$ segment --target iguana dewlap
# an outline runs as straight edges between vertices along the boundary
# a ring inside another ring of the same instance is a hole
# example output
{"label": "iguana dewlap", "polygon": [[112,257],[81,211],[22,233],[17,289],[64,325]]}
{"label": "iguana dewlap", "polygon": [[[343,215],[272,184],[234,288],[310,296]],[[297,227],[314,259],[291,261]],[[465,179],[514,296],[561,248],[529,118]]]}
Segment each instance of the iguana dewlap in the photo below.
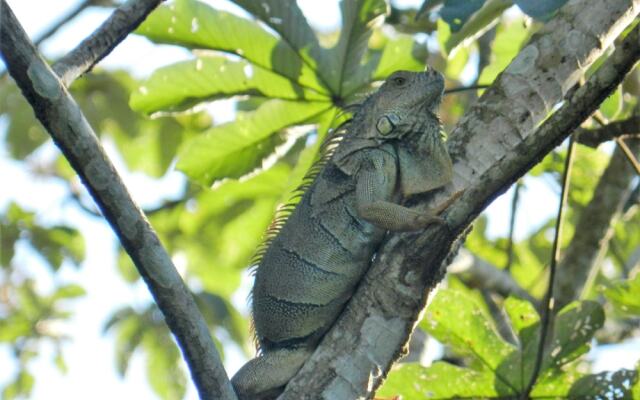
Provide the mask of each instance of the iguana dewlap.
{"label": "iguana dewlap", "polygon": [[441,219],[433,213],[418,212],[401,205],[403,199],[410,195],[429,191],[443,186],[451,180],[452,166],[442,136],[440,123],[435,113],[443,95],[444,81],[440,73],[428,68],[425,72],[398,71],[390,76],[380,88],[363,103],[350,121],[337,134],[340,139],[338,146],[325,156],[323,166],[275,237],[269,242],[257,268],[252,296],[252,310],[255,332],[261,354],[249,362],[233,377],[232,382],[241,399],[265,399],[277,394],[298,371],[340,314],[367,270],[386,232],[418,230]]}

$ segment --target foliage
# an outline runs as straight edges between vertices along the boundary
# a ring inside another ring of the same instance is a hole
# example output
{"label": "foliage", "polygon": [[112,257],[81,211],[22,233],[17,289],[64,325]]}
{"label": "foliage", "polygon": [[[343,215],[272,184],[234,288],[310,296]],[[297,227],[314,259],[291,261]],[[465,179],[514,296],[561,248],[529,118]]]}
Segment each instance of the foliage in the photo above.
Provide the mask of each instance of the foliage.
{"label": "foliage", "polygon": [[[416,43],[409,37],[400,35],[391,39],[378,34],[374,48],[367,47],[374,28],[380,24],[388,6],[381,0],[351,1],[342,3],[343,25],[337,42],[330,48],[322,47],[295,2],[268,1],[264,2],[235,1],[265,25],[213,8],[196,0],[178,0],[174,4],[163,6],[149,17],[137,31],[155,42],[180,45],[195,50],[195,60],[169,65],[155,72],[131,97],[131,107],[147,113],[158,113],[187,109],[200,102],[242,95],[265,99],[256,109],[240,113],[235,121],[215,127],[185,144],[179,155],[178,168],[200,183],[209,185],[221,179],[241,177],[261,167],[269,155],[276,154],[278,158],[287,152],[281,148],[288,135],[283,130],[299,125],[321,123],[317,141],[326,135],[327,130],[339,123],[338,110],[346,104],[356,101],[372,80],[380,79],[397,69],[422,69],[426,54],[415,53]],[[212,54],[203,50],[216,50]]]}
{"label": "foliage", "polygon": [[[464,291],[446,289],[439,291],[429,308],[420,326],[437,339],[451,347],[455,353],[464,356],[464,366],[439,361],[428,367],[412,364],[405,364],[394,370],[377,394],[384,396],[401,396],[408,399],[427,398],[441,399],[456,398],[515,398],[522,393],[527,386],[533,370],[539,342],[539,316],[531,304],[511,296],[504,301],[504,310],[509,319],[510,328],[515,334],[515,343],[510,343],[498,334],[491,318],[474,297]],[[593,335],[604,324],[604,312],[596,302],[583,301],[572,303],[559,312],[555,320],[554,333],[545,352],[539,377],[529,398],[576,398],[577,394],[583,398],[595,398],[603,393],[603,387],[620,392],[623,396],[631,396],[632,387],[638,380],[636,371],[622,370],[612,374],[592,375],[581,373],[575,368],[575,359],[588,351]]]}

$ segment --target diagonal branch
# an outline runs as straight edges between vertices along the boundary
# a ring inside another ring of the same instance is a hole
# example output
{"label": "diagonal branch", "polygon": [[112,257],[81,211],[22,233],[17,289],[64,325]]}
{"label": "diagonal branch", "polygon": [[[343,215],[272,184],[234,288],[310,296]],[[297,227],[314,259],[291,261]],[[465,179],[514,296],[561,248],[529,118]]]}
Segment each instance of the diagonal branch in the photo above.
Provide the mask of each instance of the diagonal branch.
{"label": "diagonal branch", "polygon": [[202,399],[232,399],[236,398],[206,324],[195,303],[192,295],[185,285],[155,233],[132,199],[78,106],[54,73],[40,56],[4,0],[0,0],[0,51],[10,73],[33,108],[38,118],[79,175],[137,267],[176,338],[191,371],[192,376]]}
{"label": "diagonal branch", "polygon": [[[582,88],[570,92],[580,76],[580,71],[589,66],[640,12],[640,0],[576,0],[568,3],[528,44],[461,120],[452,134],[448,147],[454,161],[454,178],[452,184],[432,200],[432,205],[441,203],[459,190],[465,191],[444,214],[450,228],[434,225],[420,234],[392,234],[381,248],[372,266],[342,315],[298,374],[288,385],[280,399],[305,399],[311,392],[316,399],[345,399],[370,397],[384,378],[393,362],[400,356],[413,328],[425,305],[427,297],[444,275],[443,264],[455,239],[487,205],[561,142],[591,114],[632,68],[640,56],[640,27],[635,27]],[[564,103],[556,112],[545,120],[549,111],[564,98]]]}
{"label": "diagonal branch", "polygon": [[77,78],[93,68],[93,66],[110,53],[126,36],[140,25],[151,11],[155,9],[163,0],[130,0],[117,8],[102,25],[74,49],[54,64],[53,69],[60,78],[66,88]]}

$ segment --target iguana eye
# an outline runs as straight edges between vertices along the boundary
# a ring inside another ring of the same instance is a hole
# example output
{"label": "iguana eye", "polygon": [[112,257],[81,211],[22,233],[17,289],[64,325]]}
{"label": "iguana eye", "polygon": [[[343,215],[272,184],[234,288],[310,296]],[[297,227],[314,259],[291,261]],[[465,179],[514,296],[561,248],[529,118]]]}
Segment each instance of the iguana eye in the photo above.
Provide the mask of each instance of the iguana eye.
{"label": "iguana eye", "polygon": [[407,80],[403,77],[395,77],[394,79],[393,77],[393,82],[398,86],[402,86],[406,81]]}

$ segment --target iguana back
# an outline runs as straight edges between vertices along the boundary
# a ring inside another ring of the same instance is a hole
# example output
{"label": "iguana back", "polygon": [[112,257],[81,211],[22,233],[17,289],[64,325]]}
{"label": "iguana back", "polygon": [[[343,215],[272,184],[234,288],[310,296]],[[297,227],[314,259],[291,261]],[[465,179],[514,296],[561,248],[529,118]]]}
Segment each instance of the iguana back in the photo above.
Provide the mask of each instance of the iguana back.
{"label": "iguana back", "polygon": [[442,76],[431,68],[422,73],[399,71],[390,76],[380,88],[363,103],[350,122],[344,126],[340,144],[329,154],[325,155],[326,162],[276,236],[269,242],[257,268],[252,296],[252,311],[256,337],[262,354],[243,367],[232,380],[240,398],[268,398],[279,391],[298,370],[339,315],[368,268],[387,230],[400,231],[418,230],[440,219],[432,213],[420,213],[398,204],[407,196],[441,187],[451,180],[451,163],[441,136],[441,126],[435,112],[440,102],[444,86]]}

